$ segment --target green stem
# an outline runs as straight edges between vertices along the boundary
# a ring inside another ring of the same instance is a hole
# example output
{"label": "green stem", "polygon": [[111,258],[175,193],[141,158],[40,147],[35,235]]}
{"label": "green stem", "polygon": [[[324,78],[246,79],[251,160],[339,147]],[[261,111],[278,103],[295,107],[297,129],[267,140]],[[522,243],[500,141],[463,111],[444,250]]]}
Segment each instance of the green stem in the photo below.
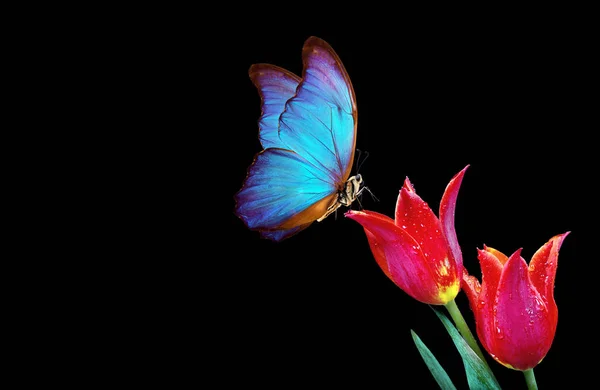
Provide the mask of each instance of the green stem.
{"label": "green stem", "polygon": [[538,389],[534,373],[533,368],[528,370],[523,371],[528,389],[531,390],[536,390]]}
{"label": "green stem", "polygon": [[487,367],[491,371],[483,353],[480,348],[476,340],[470,330],[454,299],[445,305],[446,308],[453,320],[458,330],[471,348],[479,357],[482,361]]}

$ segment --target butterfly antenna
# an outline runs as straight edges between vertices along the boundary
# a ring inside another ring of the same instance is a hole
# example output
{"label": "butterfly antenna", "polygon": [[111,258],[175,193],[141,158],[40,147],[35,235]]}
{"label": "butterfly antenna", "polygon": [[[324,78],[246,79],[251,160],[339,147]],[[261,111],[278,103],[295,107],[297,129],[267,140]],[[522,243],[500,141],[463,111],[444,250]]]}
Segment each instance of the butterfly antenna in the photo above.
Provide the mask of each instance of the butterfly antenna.
{"label": "butterfly antenna", "polygon": [[365,154],[364,158],[361,159],[362,155],[363,152],[359,149],[357,148],[356,150],[358,154],[357,157],[357,167],[356,172],[359,173],[360,171],[361,166],[363,165],[367,158],[368,158],[369,154],[368,152],[364,152]]}

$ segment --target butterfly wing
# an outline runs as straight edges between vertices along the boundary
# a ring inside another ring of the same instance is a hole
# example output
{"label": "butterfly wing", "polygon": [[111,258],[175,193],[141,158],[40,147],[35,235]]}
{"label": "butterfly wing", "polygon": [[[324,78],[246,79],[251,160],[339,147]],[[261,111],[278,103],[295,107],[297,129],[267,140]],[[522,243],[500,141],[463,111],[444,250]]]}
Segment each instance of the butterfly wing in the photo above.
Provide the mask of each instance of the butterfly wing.
{"label": "butterfly wing", "polygon": [[268,64],[255,64],[250,67],[249,74],[252,81],[258,90],[261,100],[261,115],[259,119],[259,138],[264,150],[271,147],[282,147],[279,137],[279,118],[285,107],[286,102],[295,95],[297,87],[301,80],[298,76],[282,68]]}
{"label": "butterfly wing", "polygon": [[[323,214],[336,195],[336,189],[333,183],[325,181],[320,177],[323,173],[309,164],[299,155],[291,151],[278,148],[269,148],[258,154],[250,168],[242,189],[236,195],[236,213],[246,224],[250,229],[264,232],[263,237],[271,236],[276,242],[305,228],[315,219],[311,216],[316,213]],[[279,234],[283,236],[279,239],[274,238]]]}
{"label": "butterfly wing", "polygon": [[353,162],[356,138],[357,115],[355,94],[348,75],[340,59],[331,47],[325,41],[312,36],[305,43],[303,50],[303,58],[304,70],[301,83],[296,94],[286,105],[285,110],[281,115],[279,123],[280,139],[288,148],[306,158],[309,163],[323,171],[324,177],[340,186],[348,179]]}
{"label": "butterfly wing", "polygon": [[[242,188],[236,195],[236,213],[250,229],[259,231],[263,237],[279,241],[299,232],[324,215],[329,207],[337,202],[338,191],[342,190],[349,175],[353,159],[356,137],[356,108],[354,92],[348,76],[339,58],[327,43],[316,37],[311,37],[305,43],[303,50],[303,76],[301,80],[286,70],[270,65],[262,64],[251,67],[250,76],[261,94],[262,108],[259,123],[261,143],[267,147],[255,157]],[[291,95],[294,83],[299,82]]]}

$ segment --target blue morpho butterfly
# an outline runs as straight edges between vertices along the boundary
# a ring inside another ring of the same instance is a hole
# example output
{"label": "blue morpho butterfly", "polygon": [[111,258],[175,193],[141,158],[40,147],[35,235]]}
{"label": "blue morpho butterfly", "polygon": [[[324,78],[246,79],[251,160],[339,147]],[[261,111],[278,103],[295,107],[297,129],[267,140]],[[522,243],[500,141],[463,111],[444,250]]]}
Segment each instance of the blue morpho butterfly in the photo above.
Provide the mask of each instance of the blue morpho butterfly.
{"label": "blue morpho butterfly", "polygon": [[251,230],[259,231],[263,238],[280,241],[293,235],[308,227],[314,221],[321,221],[343,205],[348,207],[364,189],[360,174],[350,177],[356,143],[357,113],[355,94],[349,77],[341,61],[329,44],[316,37],[310,37],[305,41],[302,52],[303,70],[301,78],[282,68],[269,64],[255,64],[250,67],[249,74],[261,97],[261,115],[259,121],[259,139],[264,149],[256,155],[241,189],[235,196],[236,203],[235,212]]}

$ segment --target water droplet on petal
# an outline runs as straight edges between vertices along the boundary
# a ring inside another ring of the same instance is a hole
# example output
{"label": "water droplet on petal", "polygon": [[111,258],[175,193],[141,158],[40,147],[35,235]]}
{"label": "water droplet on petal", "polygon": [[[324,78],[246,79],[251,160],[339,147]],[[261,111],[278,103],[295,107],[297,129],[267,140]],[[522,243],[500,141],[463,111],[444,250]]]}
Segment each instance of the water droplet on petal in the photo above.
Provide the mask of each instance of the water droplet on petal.
{"label": "water droplet on petal", "polygon": [[499,327],[496,327],[497,336],[499,339],[503,339],[504,337],[504,335],[502,331]]}

